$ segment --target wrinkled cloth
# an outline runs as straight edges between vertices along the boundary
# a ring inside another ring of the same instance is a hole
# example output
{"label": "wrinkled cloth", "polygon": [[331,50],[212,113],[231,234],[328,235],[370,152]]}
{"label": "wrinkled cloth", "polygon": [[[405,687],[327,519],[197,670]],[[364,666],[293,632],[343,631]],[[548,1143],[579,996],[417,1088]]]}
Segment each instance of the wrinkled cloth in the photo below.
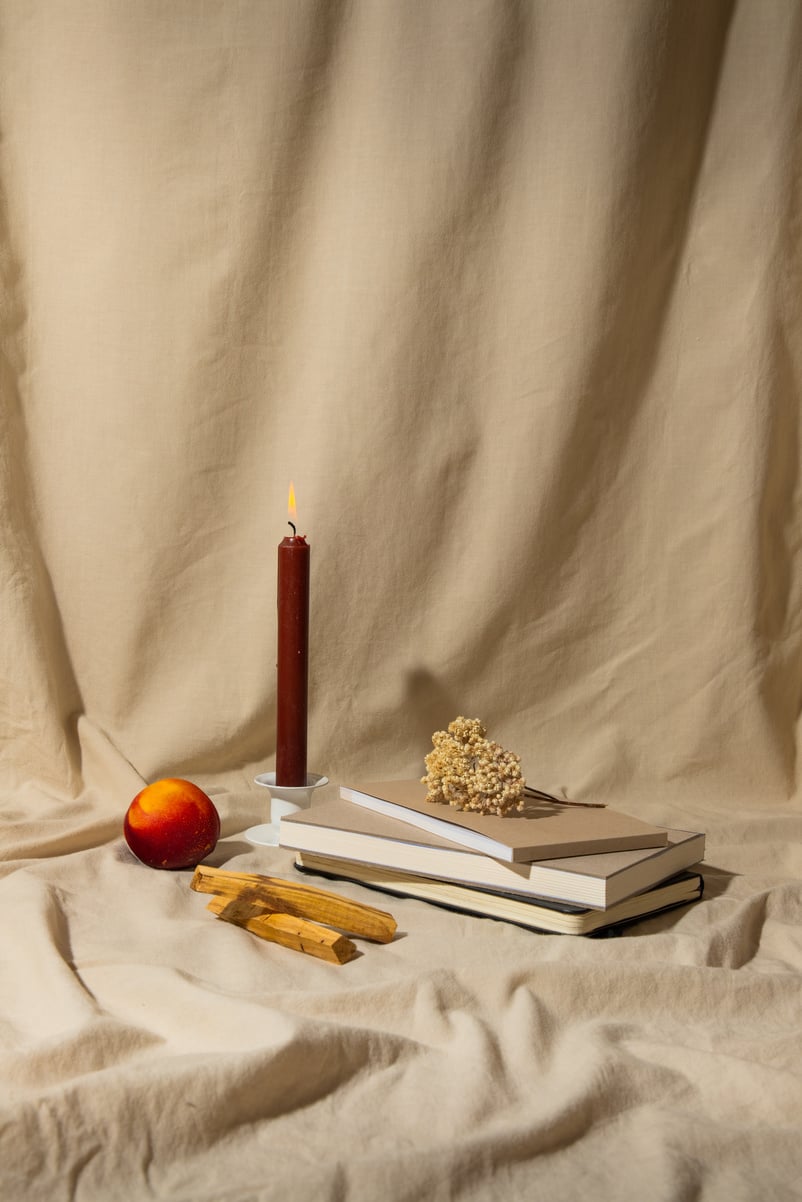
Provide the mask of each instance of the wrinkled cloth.
{"label": "wrinkled cloth", "polygon": [[[802,1180],[802,809],[797,768],[800,700],[800,506],[802,6],[794,0],[600,0],[208,1],[6,0],[0,7],[0,583],[3,621],[0,753],[0,1197],[37,1202],[306,1199],[715,1200],[798,1199]],[[309,769],[339,783],[420,775],[433,732],[463,713],[520,756],[529,782],[707,835],[704,900],[601,939],[552,937],[339,883],[326,886],[392,911],[401,933],[339,968],[268,944],[209,915],[185,872],[154,872],[136,861],[121,839],[126,806],[146,781],[182,775],[207,788],[223,818],[215,864],[295,877],[290,852],[252,847],[242,833],[267,815],[253,776],[275,764],[276,559],[292,480],[312,554]]]}

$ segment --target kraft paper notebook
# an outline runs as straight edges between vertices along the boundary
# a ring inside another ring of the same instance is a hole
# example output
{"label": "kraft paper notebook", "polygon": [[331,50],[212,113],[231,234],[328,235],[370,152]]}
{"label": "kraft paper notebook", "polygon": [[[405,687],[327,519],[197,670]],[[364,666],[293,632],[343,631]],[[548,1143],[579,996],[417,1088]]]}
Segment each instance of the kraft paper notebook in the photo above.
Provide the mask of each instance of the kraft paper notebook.
{"label": "kraft paper notebook", "polygon": [[666,845],[666,830],[609,808],[594,809],[561,805],[556,802],[528,799],[523,813],[500,817],[456,810],[451,807],[426,801],[427,787],[416,779],[341,785],[340,795],[345,799],[439,835],[499,859],[515,862]]}

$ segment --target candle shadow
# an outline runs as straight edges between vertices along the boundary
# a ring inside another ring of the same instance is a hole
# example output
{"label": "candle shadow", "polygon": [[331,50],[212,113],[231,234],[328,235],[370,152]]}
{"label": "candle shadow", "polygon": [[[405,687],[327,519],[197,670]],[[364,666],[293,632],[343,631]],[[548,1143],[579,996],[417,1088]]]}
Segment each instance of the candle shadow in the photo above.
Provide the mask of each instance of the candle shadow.
{"label": "candle shadow", "polygon": [[431,736],[437,730],[444,730],[459,712],[458,702],[452,693],[441,684],[433,674],[423,667],[419,667],[408,672],[405,681],[405,704],[406,712],[412,715],[412,733],[416,744],[428,750],[431,746]]}

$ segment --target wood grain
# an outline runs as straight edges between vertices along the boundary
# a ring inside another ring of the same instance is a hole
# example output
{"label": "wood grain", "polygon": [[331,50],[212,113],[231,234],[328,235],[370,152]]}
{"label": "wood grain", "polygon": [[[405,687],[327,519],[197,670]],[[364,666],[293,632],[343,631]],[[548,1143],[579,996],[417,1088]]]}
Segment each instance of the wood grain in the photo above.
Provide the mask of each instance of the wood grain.
{"label": "wood grain", "polygon": [[341,933],[316,923],[283,913],[272,913],[259,906],[238,898],[232,899],[216,895],[208,903],[207,908],[223,920],[238,926],[270,942],[337,964],[343,964],[358,954],[358,950],[353,942]]}
{"label": "wood grain", "polygon": [[195,871],[191,884],[192,889],[199,892],[216,894],[229,899],[241,899],[253,906],[261,905],[262,909],[323,923],[376,942],[386,943],[392,940],[397,928],[396,920],[389,913],[346,898],[338,894],[308,885],[257,874],[241,873],[200,865]]}

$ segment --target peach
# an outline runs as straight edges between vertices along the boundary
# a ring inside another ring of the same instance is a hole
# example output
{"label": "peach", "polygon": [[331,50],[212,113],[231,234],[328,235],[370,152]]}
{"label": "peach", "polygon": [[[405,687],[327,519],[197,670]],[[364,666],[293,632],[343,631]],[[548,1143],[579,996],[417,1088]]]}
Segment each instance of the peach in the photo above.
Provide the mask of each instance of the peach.
{"label": "peach", "polygon": [[194,867],[214,849],[220,834],[220,818],[216,808],[207,794],[191,782],[178,778],[165,778],[148,785],[136,795],[129,805],[124,821],[124,836],[129,848],[140,861],[153,868],[172,869]]}

